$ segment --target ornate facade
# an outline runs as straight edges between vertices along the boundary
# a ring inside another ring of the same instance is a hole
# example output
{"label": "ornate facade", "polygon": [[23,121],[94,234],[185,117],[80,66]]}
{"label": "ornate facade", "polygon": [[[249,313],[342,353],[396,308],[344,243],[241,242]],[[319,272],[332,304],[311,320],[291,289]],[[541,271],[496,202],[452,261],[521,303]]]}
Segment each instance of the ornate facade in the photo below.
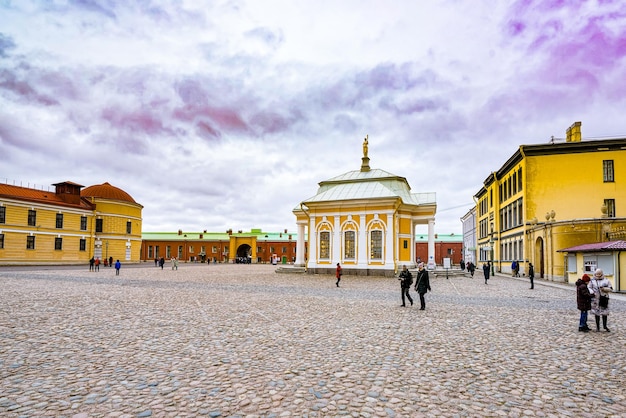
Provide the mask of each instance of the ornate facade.
{"label": "ornate facade", "polygon": [[[436,206],[436,193],[411,193],[407,179],[379,169],[370,169],[368,153],[368,138],[363,142],[363,156],[360,170],[351,171],[321,182],[316,196],[303,200],[293,211],[298,227],[298,236],[295,266],[306,266],[309,273],[327,273],[333,271],[337,263],[341,263],[345,274],[374,275],[393,275],[401,265],[415,266],[415,226],[421,224],[428,224],[428,263],[430,268],[435,268],[434,229]],[[305,235],[307,240],[305,249]]]}

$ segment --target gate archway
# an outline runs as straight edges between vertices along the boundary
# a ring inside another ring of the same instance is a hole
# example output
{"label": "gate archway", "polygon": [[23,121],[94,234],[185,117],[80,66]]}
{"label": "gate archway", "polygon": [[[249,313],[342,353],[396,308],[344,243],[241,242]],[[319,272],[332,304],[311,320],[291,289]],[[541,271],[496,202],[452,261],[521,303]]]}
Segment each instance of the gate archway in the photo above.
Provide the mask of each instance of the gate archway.
{"label": "gate archway", "polygon": [[252,249],[250,245],[246,244],[241,244],[237,249],[235,262],[238,263],[242,263],[247,264],[251,263]]}

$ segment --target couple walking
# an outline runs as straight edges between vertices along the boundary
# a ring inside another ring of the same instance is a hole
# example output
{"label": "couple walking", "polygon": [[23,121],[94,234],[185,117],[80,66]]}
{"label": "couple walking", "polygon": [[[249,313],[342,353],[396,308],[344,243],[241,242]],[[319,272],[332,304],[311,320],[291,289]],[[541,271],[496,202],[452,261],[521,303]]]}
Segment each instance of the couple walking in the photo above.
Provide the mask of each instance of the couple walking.
{"label": "couple walking", "polygon": [[602,323],[603,329],[607,332],[611,332],[607,326],[609,311],[609,295],[613,290],[612,286],[609,280],[605,277],[602,269],[596,269],[592,278],[585,273],[576,283],[577,291],[577,306],[580,311],[579,327],[579,331],[584,332],[591,331],[587,324],[588,313],[589,309],[595,315],[596,331],[600,332],[600,318],[602,318]]}
{"label": "couple walking", "polygon": [[[418,265],[417,281],[416,279],[415,290],[419,293],[421,307],[420,310],[425,310],[425,295],[427,291],[431,291],[429,280],[428,273],[424,268],[424,265],[421,261]],[[403,265],[403,269],[398,278],[401,282],[402,302],[401,306],[406,307],[405,298],[407,298],[412,306],[413,304],[413,300],[409,294],[410,288],[413,282],[413,277],[406,265]]]}

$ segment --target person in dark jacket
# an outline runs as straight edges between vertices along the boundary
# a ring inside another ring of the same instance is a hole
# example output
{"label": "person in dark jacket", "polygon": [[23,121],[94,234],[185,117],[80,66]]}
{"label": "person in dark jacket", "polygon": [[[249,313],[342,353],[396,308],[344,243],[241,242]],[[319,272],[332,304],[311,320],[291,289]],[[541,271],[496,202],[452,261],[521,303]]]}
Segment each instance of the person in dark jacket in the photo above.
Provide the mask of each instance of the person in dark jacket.
{"label": "person in dark jacket", "polygon": [[408,270],[406,265],[403,265],[403,269],[398,278],[401,283],[401,289],[402,307],[405,307],[405,298],[408,298],[409,301],[412,307],[413,304],[413,300],[410,295],[409,292],[413,280],[411,272]]}
{"label": "person in dark jacket", "polygon": [[588,312],[591,308],[591,294],[588,287],[590,281],[590,277],[585,273],[576,283],[577,291],[577,307],[580,311],[579,328],[579,332],[589,332],[590,330],[587,324]]}
{"label": "person in dark jacket", "polygon": [[528,274],[530,281],[530,285],[531,285],[530,289],[534,289],[534,267],[532,263],[529,263],[529,269]]}
{"label": "person in dark jacket", "polygon": [[418,293],[420,298],[420,303],[421,305],[420,310],[425,310],[425,299],[424,295],[431,290],[428,273],[425,269],[423,263],[418,264],[418,271],[416,281],[415,289]]}
{"label": "person in dark jacket", "polygon": [[472,261],[471,261],[467,263],[467,269],[471,276],[473,278],[475,270],[476,267]]}
{"label": "person in dark jacket", "polygon": [[486,262],[488,263],[483,264],[483,271],[485,282],[485,284],[488,284],[488,282],[490,275],[490,267],[491,267],[489,262]]}

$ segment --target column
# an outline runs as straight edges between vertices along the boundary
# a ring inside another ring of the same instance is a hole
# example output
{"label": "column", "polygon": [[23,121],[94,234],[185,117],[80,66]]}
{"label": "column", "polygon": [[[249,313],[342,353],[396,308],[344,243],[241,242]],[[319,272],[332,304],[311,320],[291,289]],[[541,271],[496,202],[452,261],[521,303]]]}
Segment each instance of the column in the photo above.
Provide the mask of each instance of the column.
{"label": "column", "polygon": [[415,239],[415,235],[416,235],[415,231],[416,223],[412,221],[411,234],[411,238],[410,242],[411,248],[410,254],[411,261],[410,266],[414,266],[415,261],[416,263],[416,259],[415,246],[416,248]]}
{"label": "column", "polygon": [[385,267],[390,268],[395,268],[395,264],[394,262],[395,258],[394,247],[395,233],[396,229],[395,227],[393,213],[388,213],[387,216],[386,234],[385,247]]}
{"label": "column", "polygon": [[305,266],[305,222],[297,222],[297,239],[296,252],[296,256],[295,267],[301,267]]}
{"label": "column", "polygon": [[368,233],[366,227],[366,214],[361,214],[363,215],[359,215],[360,219],[359,224],[359,229],[357,238],[358,264],[359,268],[367,268],[368,262],[368,256],[367,252],[368,244]]}
{"label": "column", "polygon": [[316,219],[315,215],[311,215],[308,228],[309,234],[309,249],[308,253],[309,257],[307,263],[306,262],[308,269],[312,266],[316,266],[318,257],[317,252],[317,236],[316,223]]}
{"label": "column", "polygon": [[428,268],[433,270],[436,266],[434,257],[435,255],[434,229],[435,220],[432,218],[428,220]]}
{"label": "column", "polygon": [[341,261],[342,257],[341,256],[341,237],[342,231],[341,233],[340,216],[335,214],[334,219],[332,246],[332,255],[333,265]]}

